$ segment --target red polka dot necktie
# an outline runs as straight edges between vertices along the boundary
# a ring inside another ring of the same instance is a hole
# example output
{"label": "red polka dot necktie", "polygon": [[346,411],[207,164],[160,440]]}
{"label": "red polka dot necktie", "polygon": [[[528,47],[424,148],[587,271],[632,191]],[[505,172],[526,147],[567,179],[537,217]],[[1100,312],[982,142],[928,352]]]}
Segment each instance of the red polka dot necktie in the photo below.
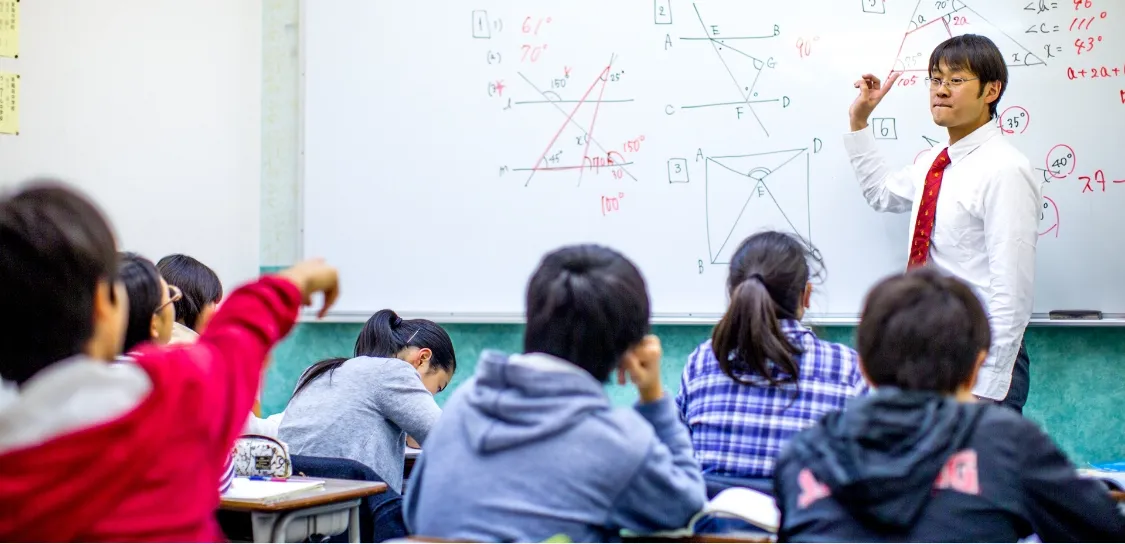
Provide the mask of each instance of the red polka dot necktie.
{"label": "red polka dot necktie", "polygon": [[950,163],[948,148],[944,148],[935,160],[927,174],[913,234],[908,265],[908,269],[923,266],[927,263],[935,217],[936,208],[945,169]]}

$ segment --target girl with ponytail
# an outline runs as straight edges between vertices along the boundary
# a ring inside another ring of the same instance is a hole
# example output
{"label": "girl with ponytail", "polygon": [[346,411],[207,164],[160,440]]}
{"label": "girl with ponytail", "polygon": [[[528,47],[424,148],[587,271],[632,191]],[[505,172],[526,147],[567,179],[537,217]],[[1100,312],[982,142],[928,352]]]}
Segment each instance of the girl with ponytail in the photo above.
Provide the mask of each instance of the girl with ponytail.
{"label": "girl with ponytail", "polygon": [[[859,369],[857,353],[847,346],[823,341],[800,322],[812,294],[812,279],[821,277],[824,267],[817,251],[802,240],[787,233],[765,231],[743,240],[731,259],[727,284],[729,306],[710,337],[692,353],[683,373],[677,401],[681,416],[691,431],[695,453],[712,490],[724,482],[768,488],[776,457],[791,436],[818,420],[825,413],[842,409],[847,399],[868,389]],[[760,479],[761,487],[745,481]]]}
{"label": "girl with ponytail", "polygon": [[442,412],[433,397],[448,385],[456,370],[456,361],[451,339],[445,330],[434,322],[421,319],[405,320],[390,310],[381,310],[368,320],[358,336],[352,358],[334,358],[315,363],[302,374],[282,418],[277,437],[288,444],[291,454],[350,459],[366,465],[380,475],[393,491],[401,490],[407,434],[421,445]]}

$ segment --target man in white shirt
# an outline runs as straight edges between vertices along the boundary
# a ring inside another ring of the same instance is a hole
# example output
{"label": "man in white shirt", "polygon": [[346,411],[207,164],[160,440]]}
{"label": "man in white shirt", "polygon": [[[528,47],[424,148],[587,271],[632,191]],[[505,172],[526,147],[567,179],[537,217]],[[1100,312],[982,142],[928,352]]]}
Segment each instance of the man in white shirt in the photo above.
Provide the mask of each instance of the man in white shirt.
{"label": "man in white shirt", "polygon": [[900,74],[892,73],[885,84],[869,73],[854,85],[861,91],[850,109],[851,133],[844,136],[844,144],[866,200],[877,212],[912,213],[908,267],[933,265],[971,284],[988,307],[992,339],[989,357],[980,369],[973,392],[979,398],[999,402],[1021,412],[1029,390],[1029,362],[1022,338],[1031,315],[1041,188],[1027,158],[1004,139],[994,120],[1009,78],[1004,58],[991,40],[978,34],[952,37],[935,48],[929,62],[930,111],[935,123],[947,129],[950,142],[945,146],[935,146],[912,165],[894,172],[879,152],[867,121],[874,109],[894,85]]}

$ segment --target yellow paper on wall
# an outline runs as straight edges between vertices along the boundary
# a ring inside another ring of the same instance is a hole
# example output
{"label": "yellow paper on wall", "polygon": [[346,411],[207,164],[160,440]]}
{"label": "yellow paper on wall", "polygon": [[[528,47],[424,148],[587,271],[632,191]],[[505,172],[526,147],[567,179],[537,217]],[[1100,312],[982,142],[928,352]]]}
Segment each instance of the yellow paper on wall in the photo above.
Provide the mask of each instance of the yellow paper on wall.
{"label": "yellow paper on wall", "polygon": [[19,0],[0,0],[0,57],[18,57],[19,33]]}
{"label": "yellow paper on wall", "polygon": [[0,72],[0,133],[5,134],[18,134],[19,130],[19,75],[14,73]]}

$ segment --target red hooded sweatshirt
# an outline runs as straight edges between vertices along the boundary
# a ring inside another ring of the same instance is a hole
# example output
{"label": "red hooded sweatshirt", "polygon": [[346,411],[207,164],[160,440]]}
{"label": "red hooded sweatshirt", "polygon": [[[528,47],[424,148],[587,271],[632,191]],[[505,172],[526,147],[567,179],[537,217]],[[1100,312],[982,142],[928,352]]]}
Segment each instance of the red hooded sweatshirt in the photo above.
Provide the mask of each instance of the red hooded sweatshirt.
{"label": "red hooded sweatshirt", "polygon": [[254,403],[267,353],[294,325],[302,298],[296,285],[277,277],[268,277],[234,291],[195,344],[143,349],[135,358],[137,362],[112,365],[79,355],[46,368],[19,388],[8,382],[0,390],[0,541],[225,541],[213,516],[220,502],[217,487],[224,465]]}

